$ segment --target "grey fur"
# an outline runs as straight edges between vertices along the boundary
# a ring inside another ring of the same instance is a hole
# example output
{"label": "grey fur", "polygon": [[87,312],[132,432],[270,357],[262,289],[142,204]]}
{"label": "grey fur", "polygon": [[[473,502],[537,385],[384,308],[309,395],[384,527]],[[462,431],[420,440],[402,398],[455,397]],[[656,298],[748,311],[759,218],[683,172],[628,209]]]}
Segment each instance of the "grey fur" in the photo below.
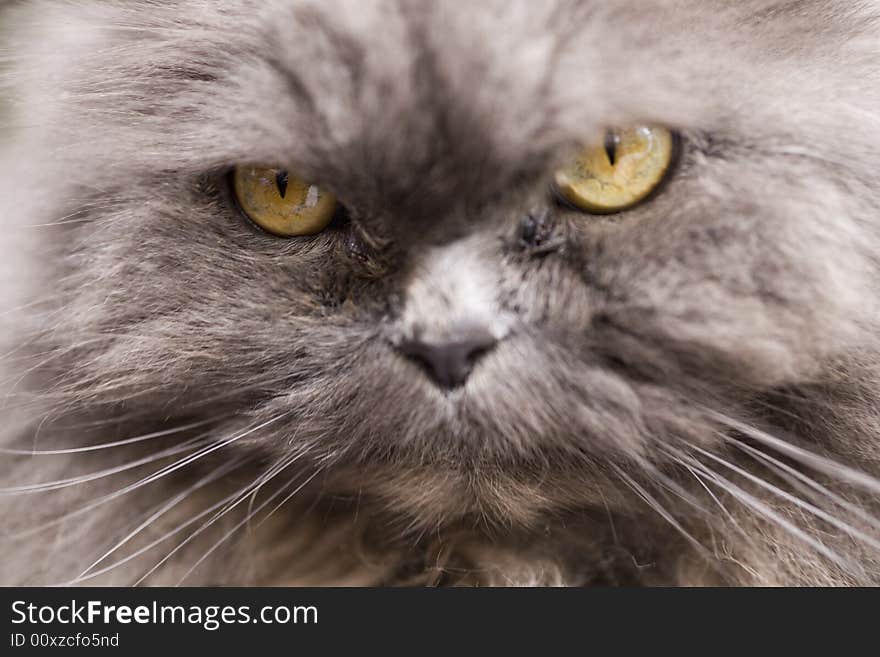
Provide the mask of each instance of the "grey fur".
{"label": "grey fur", "polygon": [[[878,285],[880,242],[880,4],[874,1],[549,0],[545,2],[432,2],[35,0],[17,5],[5,18],[12,27],[4,94],[13,103],[14,138],[0,150],[2,217],[3,389],[3,583],[379,584],[384,583],[578,584],[876,584],[880,579],[880,323]],[[576,147],[607,125],[666,124],[682,134],[681,162],[662,194],[625,214],[601,219],[566,210],[548,201],[549,174]],[[232,209],[223,180],[230,166],[279,162],[334,191],[353,215],[348,228],[286,242],[255,232]],[[416,331],[443,336],[464,319],[488,327],[502,341],[478,365],[464,388],[445,394],[391,346]],[[522,220],[546,212],[553,250],[537,252],[521,241]],[[179,432],[93,451],[28,455],[134,438],[183,426]],[[200,447],[205,455],[157,480],[126,488]],[[278,462],[288,467],[254,493],[247,486]],[[55,480],[53,490],[26,488]]]}

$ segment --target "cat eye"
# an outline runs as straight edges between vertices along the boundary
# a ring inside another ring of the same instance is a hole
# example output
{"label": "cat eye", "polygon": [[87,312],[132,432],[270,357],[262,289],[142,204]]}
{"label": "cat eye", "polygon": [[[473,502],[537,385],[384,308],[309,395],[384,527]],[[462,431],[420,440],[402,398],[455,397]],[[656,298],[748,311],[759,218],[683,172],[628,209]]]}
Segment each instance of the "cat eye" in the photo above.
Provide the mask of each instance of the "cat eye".
{"label": "cat eye", "polygon": [[238,166],[232,174],[232,186],[237,203],[250,220],[265,231],[280,237],[304,236],[319,233],[331,223],[337,206],[335,197],[318,186],[296,177],[285,169],[259,166]]}
{"label": "cat eye", "polygon": [[675,148],[675,141],[671,132],[665,128],[653,126],[639,126],[627,129],[607,131],[603,142],[589,146],[581,152],[572,164],[556,172],[554,182],[557,193],[566,201],[580,210],[594,214],[609,214],[629,209],[649,196],[663,181],[671,167]]}

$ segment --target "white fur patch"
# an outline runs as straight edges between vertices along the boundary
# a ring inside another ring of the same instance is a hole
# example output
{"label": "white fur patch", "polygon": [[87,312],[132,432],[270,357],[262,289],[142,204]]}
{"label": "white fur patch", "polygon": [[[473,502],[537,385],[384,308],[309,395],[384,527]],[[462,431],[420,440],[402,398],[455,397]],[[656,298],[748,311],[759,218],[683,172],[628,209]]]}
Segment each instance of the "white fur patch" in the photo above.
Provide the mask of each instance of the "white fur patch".
{"label": "white fur patch", "polygon": [[405,333],[410,335],[417,333],[430,339],[442,339],[452,337],[455,332],[472,328],[483,328],[489,330],[499,341],[509,332],[513,317],[500,310],[497,300],[499,275],[491,265],[492,260],[481,256],[475,240],[462,240],[452,244],[434,249],[428,253],[418,268],[408,288],[403,323]]}

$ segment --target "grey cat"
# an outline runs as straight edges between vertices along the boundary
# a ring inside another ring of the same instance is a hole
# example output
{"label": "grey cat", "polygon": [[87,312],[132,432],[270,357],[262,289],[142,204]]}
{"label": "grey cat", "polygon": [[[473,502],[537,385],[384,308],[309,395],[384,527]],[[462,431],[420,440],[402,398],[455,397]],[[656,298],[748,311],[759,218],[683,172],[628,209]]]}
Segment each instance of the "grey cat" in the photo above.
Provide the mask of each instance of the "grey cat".
{"label": "grey cat", "polygon": [[[866,585],[880,579],[880,2],[843,0],[566,0],[483,2],[292,0],[36,0],[14,3],[2,16],[8,44],[0,80],[9,106],[0,154],[2,381],[2,584],[169,584]],[[661,186],[639,204],[613,215],[584,213],[554,193],[554,172],[605,130],[636,125],[662,126],[675,134],[676,156]],[[284,238],[262,231],[242,216],[229,177],[244,165],[274,165],[320,185],[340,202],[332,223],[318,234]]]}

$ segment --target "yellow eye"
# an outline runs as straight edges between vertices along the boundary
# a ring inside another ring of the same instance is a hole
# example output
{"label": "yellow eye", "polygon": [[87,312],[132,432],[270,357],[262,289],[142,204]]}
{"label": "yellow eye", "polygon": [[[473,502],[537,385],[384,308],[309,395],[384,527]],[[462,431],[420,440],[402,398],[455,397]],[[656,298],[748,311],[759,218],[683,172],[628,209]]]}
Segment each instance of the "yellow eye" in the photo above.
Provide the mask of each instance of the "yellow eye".
{"label": "yellow eye", "polygon": [[608,214],[628,209],[644,199],[662,182],[673,160],[674,140],[669,130],[660,127],[641,126],[629,129],[608,131],[604,143],[589,147],[583,151],[573,164],[555,173],[555,185],[562,197],[581,210],[597,214]]}
{"label": "yellow eye", "polygon": [[251,220],[266,231],[281,237],[289,237],[315,234],[323,230],[332,220],[337,204],[335,197],[319,187],[294,176],[284,169],[255,166],[239,166],[233,172],[233,187],[238,204]]}

